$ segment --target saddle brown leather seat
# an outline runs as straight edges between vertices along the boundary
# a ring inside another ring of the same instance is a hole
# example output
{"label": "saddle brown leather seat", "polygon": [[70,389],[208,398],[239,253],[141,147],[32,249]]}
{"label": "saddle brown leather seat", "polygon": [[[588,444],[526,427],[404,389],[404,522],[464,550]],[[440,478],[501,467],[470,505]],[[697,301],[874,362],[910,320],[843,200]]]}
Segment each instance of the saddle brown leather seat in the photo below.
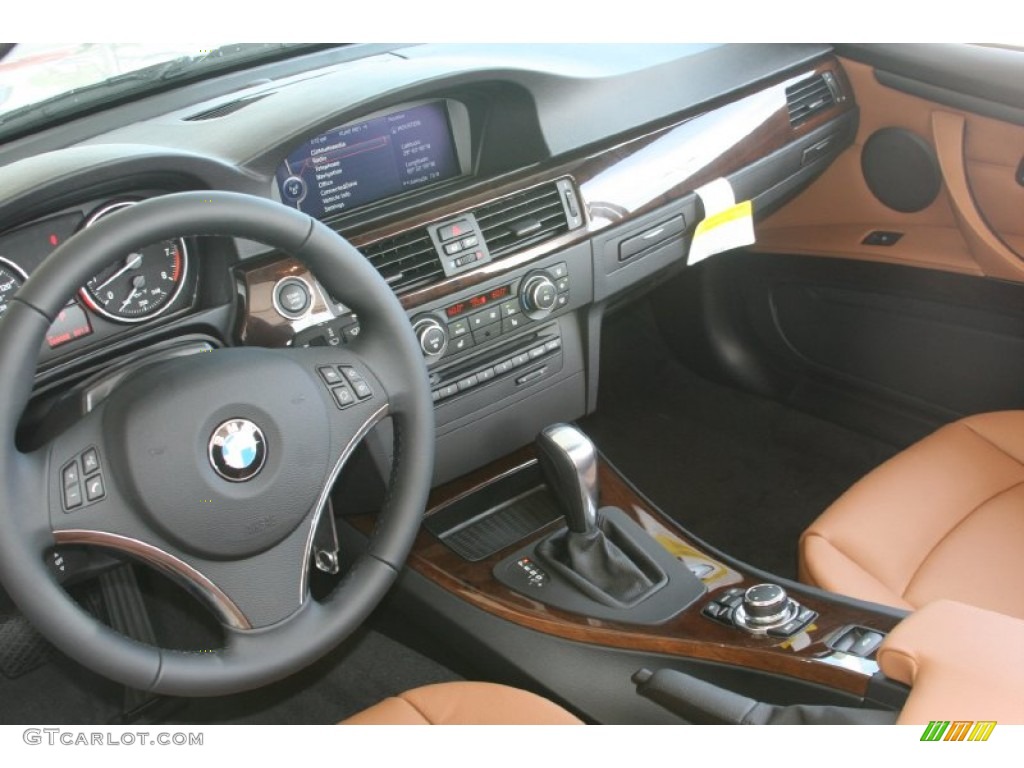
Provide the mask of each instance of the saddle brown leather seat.
{"label": "saddle brown leather seat", "polygon": [[948,425],[889,460],[862,479],[825,511],[800,537],[800,580],[838,593],[911,610],[939,599],[949,599],[1024,619],[1024,513],[1024,410],[976,415]]}
{"label": "saddle brown leather seat", "polygon": [[424,686],[387,699],[342,722],[343,725],[581,725],[580,720],[556,704],[529,692],[497,684],[474,682],[453,682]]}

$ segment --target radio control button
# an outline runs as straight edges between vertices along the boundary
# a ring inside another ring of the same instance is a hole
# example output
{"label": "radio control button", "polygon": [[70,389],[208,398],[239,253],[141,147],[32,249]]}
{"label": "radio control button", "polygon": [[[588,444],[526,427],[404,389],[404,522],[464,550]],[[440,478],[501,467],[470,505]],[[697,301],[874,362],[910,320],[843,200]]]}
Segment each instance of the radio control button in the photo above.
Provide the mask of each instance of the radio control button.
{"label": "radio control button", "polygon": [[526,353],[522,353],[511,358],[512,367],[518,367],[527,364],[529,361],[529,355]]}
{"label": "radio control button", "polygon": [[477,372],[477,376],[480,383],[491,380],[495,377],[495,368],[489,367]]}
{"label": "radio control button", "polygon": [[458,391],[463,391],[477,385],[478,383],[478,376],[474,374],[461,379],[457,382]]}
{"label": "radio control button", "polygon": [[494,365],[493,369],[496,375],[501,375],[513,369],[513,365],[511,360],[505,360]]}

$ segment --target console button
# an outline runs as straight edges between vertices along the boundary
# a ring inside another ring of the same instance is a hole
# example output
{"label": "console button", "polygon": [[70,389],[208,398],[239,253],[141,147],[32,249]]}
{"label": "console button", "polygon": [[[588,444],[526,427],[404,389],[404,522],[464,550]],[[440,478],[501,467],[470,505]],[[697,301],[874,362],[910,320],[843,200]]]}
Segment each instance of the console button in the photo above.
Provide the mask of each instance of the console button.
{"label": "console button", "polygon": [[470,321],[471,328],[474,330],[493,323],[499,322],[501,318],[501,310],[497,307],[493,307],[481,311],[471,316]]}
{"label": "console button", "polygon": [[460,241],[462,248],[466,249],[475,248],[478,244],[478,239],[475,235],[464,238]]}
{"label": "console button", "polygon": [[463,245],[459,242],[452,242],[444,244],[444,250],[447,255],[453,255],[462,251]]}
{"label": "console button", "polygon": [[89,449],[82,454],[82,463],[85,475],[88,475],[100,470],[100,464],[98,454],[95,449]]}
{"label": "console button", "polygon": [[510,361],[513,367],[518,367],[527,364],[529,361],[529,354],[523,353],[513,357]]}
{"label": "console button", "polygon": [[474,374],[461,379],[457,382],[457,387],[459,391],[463,391],[477,385],[478,383],[478,376]]}
{"label": "console button", "polygon": [[466,335],[450,340],[448,347],[448,355],[456,354],[473,346],[474,342],[472,336]]}
{"label": "console button", "polygon": [[543,344],[536,347],[532,348],[528,351],[529,359],[535,359],[540,357],[544,355],[546,351],[545,346]]}
{"label": "console button", "polygon": [[85,483],[86,495],[86,499],[90,502],[96,501],[104,496],[104,486],[101,473],[87,479]]}
{"label": "console button", "polygon": [[562,293],[557,295],[556,301],[555,308],[559,309],[563,308],[568,305],[569,299],[569,293]]}
{"label": "console button", "polygon": [[567,266],[565,262],[562,262],[555,265],[549,269],[550,273],[556,280],[567,276]]}
{"label": "console button", "polygon": [[560,338],[556,338],[550,340],[545,343],[545,349],[550,352],[555,351],[561,348],[562,343]]}
{"label": "console button", "polygon": [[460,220],[451,224],[439,228],[438,233],[438,237],[443,241],[451,240],[455,238],[464,236],[472,233],[473,229],[469,222],[465,220]]}
{"label": "console button", "polygon": [[561,278],[557,279],[555,284],[558,291],[560,293],[568,292],[569,288],[569,280],[568,276],[566,276]]}
{"label": "console button", "polygon": [[514,299],[505,301],[501,305],[502,317],[508,317],[520,314],[521,310],[518,301]]}
{"label": "console button", "polygon": [[497,338],[502,333],[502,327],[500,323],[495,323],[473,331],[473,339],[475,344],[479,345],[493,339]]}
{"label": "console button", "polygon": [[449,335],[453,338],[457,338],[468,334],[470,331],[469,325],[466,319],[460,319],[448,324]]}
{"label": "console button", "polygon": [[510,316],[512,317],[507,317],[502,320],[501,329],[501,333],[509,333],[519,329],[527,323],[526,318],[519,316]]}
{"label": "console button", "polygon": [[850,653],[861,657],[866,657],[876,650],[882,642],[884,638],[881,633],[867,631],[862,634],[860,638],[853,643],[849,650]]}
{"label": "console button", "polygon": [[64,468],[62,472],[63,487],[67,488],[74,485],[78,484],[80,480],[80,474],[77,461],[74,461]]}
{"label": "console button", "polygon": [[501,375],[510,371],[513,367],[512,360],[506,360],[495,364],[493,369],[496,374]]}
{"label": "console button", "polygon": [[495,377],[495,371],[493,367],[489,367],[477,372],[477,376],[480,383],[491,380]]}

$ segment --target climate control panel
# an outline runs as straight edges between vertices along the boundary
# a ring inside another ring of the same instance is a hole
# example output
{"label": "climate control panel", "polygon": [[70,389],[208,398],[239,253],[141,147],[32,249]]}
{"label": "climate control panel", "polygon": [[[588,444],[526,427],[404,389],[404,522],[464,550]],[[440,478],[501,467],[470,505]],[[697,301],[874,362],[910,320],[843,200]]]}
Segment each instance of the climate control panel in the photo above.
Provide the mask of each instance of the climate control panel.
{"label": "climate control panel", "polygon": [[515,333],[532,323],[542,321],[569,305],[570,280],[566,263],[561,262],[544,269],[531,270],[521,279],[457,301],[435,312],[415,315],[411,321],[422,351],[429,365]]}

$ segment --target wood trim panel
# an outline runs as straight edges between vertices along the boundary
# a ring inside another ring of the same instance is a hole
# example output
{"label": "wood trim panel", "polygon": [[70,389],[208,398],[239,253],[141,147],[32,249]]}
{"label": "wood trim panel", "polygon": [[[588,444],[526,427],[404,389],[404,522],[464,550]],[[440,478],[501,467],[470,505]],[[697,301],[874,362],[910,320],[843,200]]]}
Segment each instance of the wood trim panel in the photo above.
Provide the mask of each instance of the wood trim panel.
{"label": "wood trim panel", "polygon": [[[710,566],[703,578],[709,595],[661,626],[646,626],[600,620],[556,609],[511,590],[492,576],[494,566],[528,541],[519,542],[476,564],[461,558],[425,529],[420,532],[407,565],[459,599],[495,616],[535,631],[588,644],[718,662],[801,679],[863,696],[869,679],[864,674],[821,661],[830,652],[824,641],[839,628],[852,623],[888,632],[897,621],[885,614],[852,608],[797,589],[790,594],[821,615],[805,631],[790,639],[758,638],[700,615],[701,607],[723,590],[734,587],[748,588],[762,580],[707,553],[704,547],[690,538],[679,526],[642,498],[612,466],[602,460],[599,467],[600,503],[621,508],[669,550],[691,566]],[[532,445],[434,491],[430,499],[428,515],[505,475],[535,461]],[[373,515],[351,519],[354,525],[367,534],[373,528]],[[531,538],[536,540],[560,528],[556,522]]]}
{"label": "wood trim panel", "polygon": [[[585,212],[585,226],[467,272],[400,296],[404,308],[412,309],[521,268],[553,252],[590,239],[598,233],[680,199],[704,183],[735,172],[798,139],[855,108],[852,97],[794,127],[789,124],[785,93],[787,85],[816,73],[832,70],[846,95],[853,91],[837,59],[830,57],[813,66],[708,104],[665,125],[645,128],[587,152],[473,184],[437,205],[370,229],[344,231],[345,236],[358,248],[457,215],[532,186],[569,176],[576,182]],[[258,297],[267,291],[261,284],[284,271],[298,269],[297,262],[282,256],[273,270],[264,259],[238,268],[244,296]],[[266,327],[270,318],[265,312],[252,317],[248,311],[238,333],[250,343],[271,346],[288,328],[283,317],[276,321],[281,328]]]}

